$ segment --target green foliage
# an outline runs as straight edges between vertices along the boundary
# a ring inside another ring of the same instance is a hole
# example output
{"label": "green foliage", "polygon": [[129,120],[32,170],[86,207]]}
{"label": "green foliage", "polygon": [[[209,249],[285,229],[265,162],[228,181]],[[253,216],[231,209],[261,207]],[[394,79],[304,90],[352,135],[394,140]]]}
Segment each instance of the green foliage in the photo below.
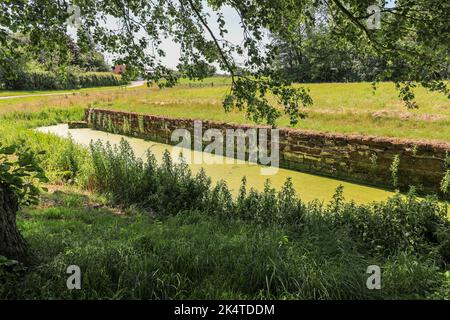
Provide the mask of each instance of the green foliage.
{"label": "green foliage", "polygon": [[411,151],[413,156],[416,157],[417,155],[418,150],[418,146],[416,145],[413,146]]}
{"label": "green foliage", "polygon": [[217,70],[218,69],[214,66],[210,65],[207,63],[203,61],[199,61],[196,65],[188,64],[190,63],[181,64],[178,66],[178,70],[179,74],[178,76],[186,78],[190,78],[195,77],[195,75],[201,74],[201,78],[215,77]]}
{"label": "green foliage", "polygon": [[397,154],[394,158],[392,164],[391,162],[390,170],[392,179],[392,183],[395,189],[396,188],[398,187],[398,173],[400,162],[400,156],[398,155]]}
{"label": "green foliage", "polygon": [[91,50],[80,54],[74,62],[78,66],[83,70],[87,72],[110,72],[111,70],[110,66],[106,62],[102,54],[94,50]]}
{"label": "green foliage", "polygon": [[[7,145],[17,145],[19,151],[28,151],[36,155],[36,161],[45,172],[47,177],[52,183],[59,184],[69,182],[83,185],[88,182],[85,173],[90,164],[86,159],[88,158],[88,151],[75,144],[72,139],[64,139],[53,135],[49,135],[36,132],[27,129],[80,119],[83,113],[81,109],[48,109],[44,108],[38,112],[12,112],[4,116],[0,117],[0,139]],[[48,152],[42,152],[42,150],[51,150]]]}
{"label": "green foliage", "polygon": [[109,72],[87,72],[79,74],[79,85],[81,88],[101,86],[113,86],[124,85],[129,82],[122,79],[120,75],[116,75]]}
{"label": "green foliage", "polygon": [[[235,200],[224,182],[212,186],[204,174],[193,175],[185,164],[174,164],[167,153],[159,166],[150,153],[144,161],[136,157],[125,141],[116,147],[102,145],[98,142],[91,146],[90,154],[69,140],[23,130],[31,127],[80,118],[82,111],[42,110],[38,113],[14,113],[3,117],[0,135],[5,141],[19,143],[17,136],[23,139],[20,149],[53,150],[46,154],[38,155],[40,164],[57,180],[67,178],[106,195],[107,201],[78,194],[55,193],[49,200],[53,207],[27,209],[19,214],[19,226],[37,260],[26,272],[17,269],[3,273],[0,259],[0,298],[123,299],[218,299],[350,299],[447,298],[449,290],[447,270],[450,259],[450,232],[446,207],[433,198],[419,199],[412,193],[406,197],[399,195],[383,203],[360,205],[345,202],[340,187],[329,206],[318,202],[304,203],[298,198],[289,180],[279,193],[267,183],[263,192],[248,189],[245,179]],[[66,288],[66,267],[73,264],[80,265],[83,273],[82,291],[71,291]],[[374,264],[382,268],[382,291],[369,291],[365,286],[367,266]],[[118,204],[113,214],[104,204]]]}
{"label": "green foliage", "polygon": [[[369,29],[366,22],[369,17],[367,10],[374,1],[366,0],[334,0],[330,1],[304,0],[295,1],[281,0],[265,1],[201,0],[158,1],[143,5],[141,0],[132,0],[124,2],[98,1],[75,1],[84,15],[78,33],[80,47],[99,45],[108,52],[121,56],[116,62],[126,65],[128,69],[163,87],[176,85],[178,78],[176,72],[163,64],[162,59],[166,54],[161,45],[168,36],[181,46],[181,67],[191,79],[201,79],[208,75],[207,66],[216,64],[233,77],[230,92],[224,101],[224,106],[228,110],[234,107],[247,110],[250,118],[274,125],[281,112],[270,101],[271,95],[275,95],[282,103],[293,124],[303,115],[299,106],[309,106],[311,99],[305,90],[291,86],[291,79],[283,79],[275,67],[280,47],[275,43],[264,44],[264,29],[279,37],[292,48],[300,48],[305,39],[299,35],[299,31],[327,24],[334,39],[341,39],[352,45],[350,56],[357,55],[369,58],[369,67],[383,65],[369,74],[367,78],[390,79],[396,82],[400,97],[405,101],[408,107],[416,107],[413,89],[418,85],[450,96],[445,80],[448,75],[449,47],[448,42],[447,3],[440,0],[396,1],[394,7],[387,1],[379,4],[383,13],[381,27],[378,31]],[[3,15],[0,19],[1,30],[12,30],[29,35],[34,51],[44,50],[58,57],[57,62],[61,64],[70,63],[73,53],[71,42],[65,33],[69,14],[66,7],[73,2],[39,2],[14,0],[1,3]],[[345,63],[340,41],[334,40],[330,50],[321,51],[328,41],[319,37],[318,41],[307,37],[306,42],[313,40],[314,52],[319,51],[321,56],[330,53],[340,66],[327,65],[326,59],[320,59],[314,64],[322,74],[340,67],[344,73],[353,68]],[[227,41],[228,25],[223,13],[224,9],[230,7],[239,14],[244,40],[238,44]],[[0,37],[2,43],[7,42],[8,32],[2,31]],[[103,22],[112,18],[116,20],[119,28]],[[43,14],[38,16],[33,13],[38,10]],[[364,69],[361,73],[370,73]]]}
{"label": "green foliage", "polygon": [[[25,269],[18,261],[14,260],[7,259],[6,257],[0,255],[0,287],[7,285],[11,283],[16,283],[20,281],[21,277],[23,277]],[[2,289],[0,289],[0,295],[2,295]]]}
{"label": "green foliage", "polygon": [[379,75],[387,69],[387,62],[385,57],[376,55],[376,52],[365,52],[359,48],[357,44],[347,41],[342,37],[338,37],[332,32],[331,27],[320,25],[315,27],[311,26],[308,28],[299,27],[297,34],[298,40],[292,43],[275,34],[274,37],[278,47],[278,53],[276,65],[283,78],[288,79],[294,82],[307,83],[336,82],[358,82],[362,81],[391,80],[391,78]]}
{"label": "green foliage", "polygon": [[337,228],[344,227],[352,238],[364,246],[366,250],[376,253],[388,254],[400,251],[427,253],[433,252],[432,248],[438,240],[438,235],[445,230],[449,230],[450,225],[447,219],[447,207],[439,204],[435,198],[418,199],[412,190],[407,197],[398,194],[384,203],[377,203],[361,206],[345,202],[341,194],[337,193],[334,201],[330,204],[324,217],[329,223]]}
{"label": "green foliage", "polygon": [[80,159],[80,149],[76,147],[76,146],[71,137],[69,139],[59,154],[59,158],[56,165],[60,172],[61,180],[71,183],[74,183],[75,178],[79,175],[81,168],[81,163],[84,159]]}
{"label": "green foliage", "polygon": [[124,116],[123,118],[123,122],[122,131],[124,134],[130,134],[131,132],[131,126],[130,122],[129,117]]}
{"label": "green foliage", "polygon": [[449,155],[448,150],[445,155],[445,160],[444,158],[445,165],[446,167],[450,167],[450,153]]}
{"label": "green foliage", "polygon": [[173,164],[168,152],[165,153],[162,165],[158,166],[154,156],[149,153],[145,164],[140,158],[136,158],[132,149],[126,141],[122,140],[119,146],[111,147],[108,143],[104,146],[100,141],[91,144],[91,152],[93,167],[91,182],[94,189],[107,194],[113,203],[117,203],[129,205],[136,204],[168,215],[175,214],[181,210],[194,208],[202,204],[202,199],[209,189],[210,181],[203,172],[193,177],[186,163]]}
{"label": "green foliage", "polygon": [[14,78],[5,79],[4,84],[7,89],[20,90],[48,90],[71,89],[75,89],[102,86],[114,86],[123,85],[127,83],[120,75],[116,75],[110,72],[90,72],[82,73],[70,71],[67,73],[59,73],[48,71],[22,71],[20,72],[16,72]]}
{"label": "green foliage", "polygon": [[62,89],[64,88],[59,78],[55,73],[42,71],[23,71],[17,73],[13,79],[9,79],[4,82],[5,88],[10,89],[22,90],[29,89],[33,90],[36,89]]}
{"label": "green foliage", "polygon": [[[52,208],[28,210],[19,215],[19,225],[37,258],[36,265],[16,278],[0,276],[0,298],[56,299],[238,299],[386,299],[444,297],[447,280],[432,257],[399,250],[385,255],[376,255],[364,250],[363,243],[350,237],[345,225],[325,224],[322,216],[317,216],[312,209],[302,224],[302,229],[291,225],[265,227],[253,222],[230,218],[225,224],[223,218],[208,216],[198,211],[181,211],[176,216],[157,219],[137,210],[127,210],[124,215],[115,215],[107,208],[94,209],[89,203],[94,200],[81,195],[60,193],[56,197],[60,204]],[[377,263],[382,269],[382,290],[371,291],[366,288],[366,267]],[[67,280],[66,267],[73,264],[80,266],[82,273],[82,290],[67,290],[65,285]]]}
{"label": "green foliage", "polygon": [[447,170],[441,182],[440,190],[445,194],[449,192],[450,182],[450,170]]}
{"label": "green foliage", "polygon": [[[96,142],[91,145],[91,155],[79,153],[77,176],[88,175],[89,187],[103,193],[115,204],[144,210],[126,209],[125,215],[118,216],[96,204],[100,200],[86,200],[83,195],[57,193],[50,199],[58,205],[45,209],[28,209],[19,216],[19,225],[37,259],[35,267],[24,273],[20,271],[0,277],[0,298],[148,299],[177,298],[313,299],[434,298],[444,297],[447,290],[444,265],[450,257],[450,230],[446,216],[447,208],[432,198],[421,200],[411,194],[406,198],[399,195],[385,203],[377,203],[363,206],[345,202],[339,188],[333,200],[327,207],[318,202],[304,203],[297,197],[289,179],[281,191],[277,192],[267,183],[263,192],[248,190],[245,179],[238,195],[234,200],[224,181],[211,188],[209,179],[201,173],[194,177],[185,164],[174,164],[167,153],[159,166],[150,153],[145,161],[135,157],[125,141],[115,148]],[[69,264],[79,265],[83,271],[83,291],[68,291],[64,285],[67,278],[65,270]],[[379,264],[383,271],[383,290],[374,292],[365,288],[367,265]],[[68,141],[60,146],[56,137],[34,140],[34,134],[28,137],[26,144],[33,143],[33,149],[53,145],[56,154],[80,148]],[[42,155],[44,165],[49,168],[72,163],[73,157],[59,164],[58,160],[67,156]],[[82,162],[89,165],[79,167]]]}
{"label": "green foliage", "polygon": [[306,117],[306,107],[310,106],[313,102],[308,90],[302,87],[292,87],[286,84],[286,81],[279,79],[275,80],[265,77],[261,77],[255,78],[247,76],[238,78],[232,82],[231,92],[225,98],[223,103],[225,111],[229,112],[234,108],[240,110],[246,110],[247,117],[258,123],[264,121],[268,124],[275,126],[277,119],[283,114],[269,100],[270,95],[274,95],[283,108],[285,113],[289,116],[290,124],[293,125],[297,124],[299,119]]}
{"label": "green foliage", "polygon": [[138,122],[139,132],[141,133],[145,133],[145,132],[144,116],[143,115],[139,115],[138,118]]}
{"label": "green foliage", "polygon": [[371,164],[373,168],[376,168],[378,160],[378,156],[377,153],[373,153],[372,155],[371,153],[370,160]]}
{"label": "green foliage", "polygon": [[28,149],[19,149],[16,145],[4,146],[0,143],[0,186],[5,187],[12,191],[16,196],[21,205],[26,205],[34,204],[38,203],[38,198],[40,191],[35,182],[46,182],[48,181],[43,170],[37,161],[36,154]]}

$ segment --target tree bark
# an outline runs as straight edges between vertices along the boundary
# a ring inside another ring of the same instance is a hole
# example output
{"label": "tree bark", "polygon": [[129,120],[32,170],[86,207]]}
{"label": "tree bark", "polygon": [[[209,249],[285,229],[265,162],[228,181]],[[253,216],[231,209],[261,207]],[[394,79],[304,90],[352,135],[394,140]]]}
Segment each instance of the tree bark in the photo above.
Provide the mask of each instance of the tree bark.
{"label": "tree bark", "polygon": [[14,193],[9,190],[10,189],[0,183],[0,255],[4,256],[9,259],[25,262],[27,257],[27,246],[17,227],[16,220],[16,214],[19,208],[18,200]]}

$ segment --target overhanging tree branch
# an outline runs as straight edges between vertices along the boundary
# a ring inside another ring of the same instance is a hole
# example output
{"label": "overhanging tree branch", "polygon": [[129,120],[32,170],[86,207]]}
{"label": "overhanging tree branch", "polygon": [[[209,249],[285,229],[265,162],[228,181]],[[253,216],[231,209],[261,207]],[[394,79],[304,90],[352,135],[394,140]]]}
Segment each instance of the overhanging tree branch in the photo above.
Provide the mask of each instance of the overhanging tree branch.
{"label": "overhanging tree branch", "polygon": [[199,11],[196,7],[192,0],[187,0],[187,1],[201,23],[205,28],[208,32],[209,34],[212,38],[220,54],[223,61],[231,75],[233,84],[235,83],[235,74],[234,69],[229,62],[219,43],[219,42],[215,35]]}

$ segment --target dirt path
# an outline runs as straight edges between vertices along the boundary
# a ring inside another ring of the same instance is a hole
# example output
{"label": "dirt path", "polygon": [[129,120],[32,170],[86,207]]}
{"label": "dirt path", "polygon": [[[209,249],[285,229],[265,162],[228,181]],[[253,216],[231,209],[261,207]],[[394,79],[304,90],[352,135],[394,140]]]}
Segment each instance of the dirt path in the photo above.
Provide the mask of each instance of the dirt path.
{"label": "dirt path", "polygon": [[[80,93],[76,91],[72,91],[70,92],[66,92],[50,93],[44,94],[46,93],[40,94],[32,94],[24,95],[8,96],[0,97],[0,100],[13,99],[19,98],[36,97],[53,96],[66,95],[76,93]],[[128,88],[133,88],[141,86],[146,83],[144,82],[146,81],[134,81],[129,85],[125,87]]]}

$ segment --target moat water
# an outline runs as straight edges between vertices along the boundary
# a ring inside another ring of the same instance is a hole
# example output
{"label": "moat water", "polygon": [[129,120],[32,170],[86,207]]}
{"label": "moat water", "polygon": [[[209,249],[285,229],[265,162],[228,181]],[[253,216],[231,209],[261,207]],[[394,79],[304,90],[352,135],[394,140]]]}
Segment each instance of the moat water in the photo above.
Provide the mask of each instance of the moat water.
{"label": "moat water", "polygon": [[[269,176],[261,175],[262,166],[252,163],[244,162],[229,164],[224,161],[219,161],[221,156],[202,153],[204,164],[189,164],[193,173],[199,172],[202,167],[214,183],[224,179],[234,195],[236,194],[241,184],[242,178],[246,177],[248,186],[258,190],[262,190],[267,179],[271,181],[272,186],[279,190],[289,176],[297,192],[304,201],[310,201],[316,199],[326,202],[330,201],[337,187],[341,185],[344,187],[344,195],[346,200],[352,200],[358,203],[366,203],[385,200],[395,194],[390,191],[315,175],[280,168],[276,174]],[[149,149],[160,162],[165,151],[173,152],[174,147],[170,145],[95,130],[87,129],[69,129],[66,124],[52,126],[38,128],[37,131],[64,137],[71,136],[75,143],[87,146],[92,141],[109,142],[113,145],[117,144],[123,139],[129,142],[136,155],[144,157]],[[199,156],[196,151],[191,151],[191,157]],[[212,162],[211,156],[217,162],[222,163],[206,164]]]}

